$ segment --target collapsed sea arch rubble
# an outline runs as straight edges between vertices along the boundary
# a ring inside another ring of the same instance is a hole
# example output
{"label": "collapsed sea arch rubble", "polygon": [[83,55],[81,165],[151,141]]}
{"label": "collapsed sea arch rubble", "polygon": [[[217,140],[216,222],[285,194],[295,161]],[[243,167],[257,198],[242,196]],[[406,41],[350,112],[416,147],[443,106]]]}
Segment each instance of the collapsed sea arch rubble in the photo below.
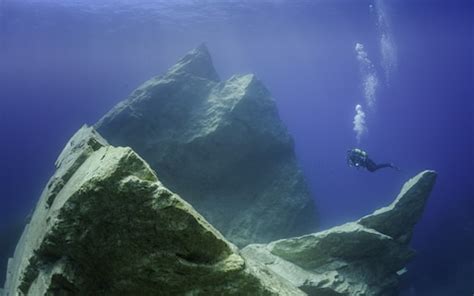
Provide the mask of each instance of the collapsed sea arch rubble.
{"label": "collapsed sea arch rubble", "polygon": [[157,173],[164,185],[182,196],[198,210],[203,216],[232,242],[241,247],[250,243],[265,242],[315,231],[318,227],[318,217],[314,201],[296,159],[293,141],[279,117],[276,103],[262,82],[253,75],[236,75],[222,82],[214,68],[209,52],[204,44],[187,54],[164,74],[146,81],[96,123],[95,128],[113,145],[130,147],[146,160]]}

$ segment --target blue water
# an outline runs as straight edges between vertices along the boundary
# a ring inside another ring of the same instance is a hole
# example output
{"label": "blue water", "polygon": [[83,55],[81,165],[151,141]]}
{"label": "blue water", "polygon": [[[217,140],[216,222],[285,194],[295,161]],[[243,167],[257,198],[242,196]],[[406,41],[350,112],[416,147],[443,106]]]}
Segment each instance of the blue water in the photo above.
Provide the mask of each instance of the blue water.
{"label": "blue water", "polygon": [[[297,154],[320,211],[323,228],[353,220],[391,202],[405,181],[424,169],[435,169],[440,175],[423,217],[416,229],[412,243],[418,253],[403,284],[403,295],[471,295],[474,291],[474,192],[471,172],[474,167],[473,12],[473,1],[292,1],[288,0],[258,1],[120,1],[0,0],[0,199],[0,275],[3,279],[7,255],[11,253],[24,219],[34,206],[44,185],[54,169],[54,161],[69,137],[84,123],[92,124],[143,81],[163,72],[189,50],[206,41],[221,79],[225,79],[236,73],[255,73],[271,91],[279,107],[281,117],[295,138]],[[402,171],[383,170],[373,174],[348,168],[345,162],[346,149],[361,146],[378,162],[395,162]],[[361,104],[366,117],[359,143],[353,124],[356,104]],[[365,79],[371,75],[377,79],[372,109],[367,101]],[[357,57],[356,43],[361,43],[370,62],[368,69]],[[381,41],[385,37],[385,57],[381,50]]]}

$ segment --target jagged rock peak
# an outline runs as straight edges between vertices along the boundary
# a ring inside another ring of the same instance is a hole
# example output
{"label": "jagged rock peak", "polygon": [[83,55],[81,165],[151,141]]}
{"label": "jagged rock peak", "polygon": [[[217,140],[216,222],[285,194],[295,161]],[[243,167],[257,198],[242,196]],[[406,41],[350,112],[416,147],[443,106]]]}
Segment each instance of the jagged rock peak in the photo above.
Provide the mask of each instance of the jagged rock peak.
{"label": "jagged rock peak", "polygon": [[243,257],[263,263],[271,270],[291,282],[309,295],[351,296],[355,295],[378,296],[393,296],[398,295],[398,286],[399,276],[406,272],[405,266],[411,260],[415,252],[409,245],[411,234],[416,223],[420,218],[429,195],[435,183],[436,175],[435,171],[425,171],[406,182],[396,200],[389,206],[381,209],[355,222],[348,223],[320,232],[293,238],[278,240],[265,245],[250,245],[242,250]]}
{"label": "jagged rock peak", "polygon": [[146,81],[127,98],[106,114],[95,126],[110,144],[117,146],[129,146],[149,163],[166,187],[179,194],[194,206],[206,219],[232,242],[240,246],[252,243],[261,243],[317,231],[318,217],[315,205],[295,155],[293,141],[279,115],[276,103],[267,89],[254,75],[235,75],[225,81],[217,82],[202,76],[214,77],[214,70],[207,49],[202,45],[188,54],[166,73]]}
{"label": "jagged rock peak", "polygon": [[207,46],[203,43],[196,48],[190,51],[173,66],[169,70],[167,74],[180,74],[185,73],[208,79],[208,80],[219,81],[220,79],[213,65],[212,59],[209,53]]}
{"label": "jagged rock peak", "polygon": [[432,188],[437,176],[436,172],[428,170],[422,172],[405,183],[400,193],[392,204],[376,211],[372,214],[361,218],[357,223],[376,230],[402,242],[408,242],[411,237],[413,228],[422,215],[426,201],[430,194]]}
{"label": "jagged rock peak", "polygon": [[72,159],[77,158],[77,152],[84,152],[84,146],[88,145],[92,148],[95,147],[99,147],[108,145],[107,141],[99,134],[95,130],[94,128],[87,125],[83,125],[73,136],[68,142],[60,154],[55,163],[56,168],[59,168]]}

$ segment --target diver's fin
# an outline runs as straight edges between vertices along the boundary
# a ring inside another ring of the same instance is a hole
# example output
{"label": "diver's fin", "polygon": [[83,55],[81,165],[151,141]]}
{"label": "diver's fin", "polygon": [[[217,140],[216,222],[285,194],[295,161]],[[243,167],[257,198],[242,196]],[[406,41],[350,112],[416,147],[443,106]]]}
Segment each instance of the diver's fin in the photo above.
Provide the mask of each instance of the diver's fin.
{"label": "diver's fin", "polygon": [[390,163],[390,167],[398,171],[401,171],[401,169],[393,164],[394,163]]}

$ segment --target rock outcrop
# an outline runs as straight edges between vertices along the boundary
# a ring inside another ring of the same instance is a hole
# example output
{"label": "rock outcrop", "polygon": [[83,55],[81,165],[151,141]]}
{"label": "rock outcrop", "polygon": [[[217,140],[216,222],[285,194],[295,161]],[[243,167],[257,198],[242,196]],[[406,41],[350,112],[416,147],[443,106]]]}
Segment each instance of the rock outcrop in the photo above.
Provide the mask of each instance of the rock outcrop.
{"label": "rock outcrop", "polygon": [[130,147],[146,160],[157,173],[164,185],[182,196],[231,241],[241,247],[249,243],[265,242],[315,231],[317,227],[317,216],[313,200],[295,158],[292,139],[279,118],[277,107],[269,92],[254,75],[236,75],[225,81],[220,82],[206,47],[202,45],[189,53],[167,72],[146,82],[132,93],[127,99],[116,106],[95,125],[98,131],[113,145]]}
{"label": "rock outcrop", "polygon": [[186,295],[305,295],[302,292],[257,262],[245,263],[235,246],[230,243],[185,201],[162,185],[152,169],[131,148],[113,147],[91,128],[84,127],[77,132],[64,149],[56,163],[57,170],[44,190],[30,222],[25,229],[16,249],[14,257],[9,263],[4,295]]}
{"label": "rock outcrop", "polygon": [[56,162],[56,171],[46,187],[8,265],[6,284],[0,296],[24,295],[253,295],[384,296],[397,295],[398,279],[415,252],[408,246],[415,224],[419,219],[436,178],[436,172],[424,171],[406,183],[398,197],[392,204],[356,221],[321,232],[272,242],[268,244],[251,244],[240,251],[229,242],[188,203],[162,185],[153,170],[130,148],[110,146],[94,129],[84,126],[70,140]]}
{"label": "rock outcrop", "polygon": [[356,221],[321,232],[293,238],[280,240],[267,244],[256,244],[247,246],[242,252],[245,258],[258,261],[310,295],[325,296],[373,295],[382,296],[398,295],[398,277],[405,272],[405,266],[415,253],[408,245],[415,225],[420,218],[427,199],[435,182],[436,173],[432,171],[424,171],[406,183],[403,187],[400,194],[392,204]]}

